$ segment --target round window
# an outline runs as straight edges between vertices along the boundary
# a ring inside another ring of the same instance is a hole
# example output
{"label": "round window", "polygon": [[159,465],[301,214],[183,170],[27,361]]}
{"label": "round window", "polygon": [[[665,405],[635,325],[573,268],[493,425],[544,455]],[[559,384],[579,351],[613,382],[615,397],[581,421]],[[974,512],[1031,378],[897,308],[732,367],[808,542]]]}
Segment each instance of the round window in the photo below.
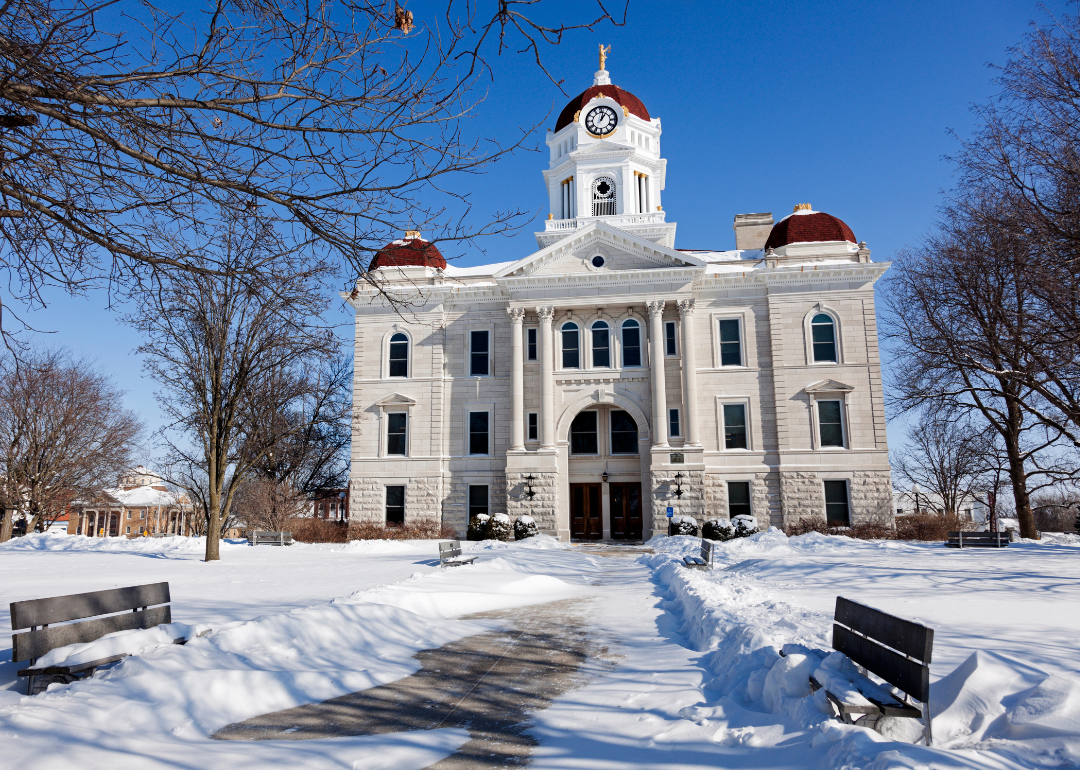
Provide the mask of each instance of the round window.
{"label": "round window", "polygon": [[591,258],[591,264],[596,268],[601,268],[605,265],[606,261],[604,257],[600,255],[596,255]]}

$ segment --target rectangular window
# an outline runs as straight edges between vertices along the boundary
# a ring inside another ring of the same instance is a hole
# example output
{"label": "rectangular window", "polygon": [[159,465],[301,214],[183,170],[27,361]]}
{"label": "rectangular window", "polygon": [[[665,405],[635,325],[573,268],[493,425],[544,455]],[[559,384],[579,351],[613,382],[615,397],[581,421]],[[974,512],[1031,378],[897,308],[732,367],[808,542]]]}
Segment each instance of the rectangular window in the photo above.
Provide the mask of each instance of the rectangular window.
{"label": "rectangular window", "polygon": [[665,322],[665,355],[670,356],[677,356],[676,323],[672,321]]}
{"label": "rectangular window", "polygon": [[565,369],[576,369],[580,367],[579,343],[579,333],[576,325],[571,323],[565,325],[562,330],[562,367]]}
{"label": "rectangular window", "polygon": [[527,418],[527,440],[534,441],[538,441],[538,413],[528,413]]}
{"label": "rectangular window", "polygon": [[386,486],[386,525],[403,525],[405,521],[405,486],[395,486]]}
{"label": "rectangular window", "polygon": [[571,454],[598,454],[598,439],[597,434],[598,424],[596,411],[582,411],[574,418],[570,430],[570,442]]}
{"label": "rectangular window", "polygon": [[490,361],[489,332],[485,330],[470,332],[470,376],[488,376],[490,372]]}
{"label": "rectangular window", "polygon": [[724,319],[719,321],[720,349],[720,366],[742,366],[740,323],[738,319]]}
{"label": "rectangular window", "polygon": [[675,408],[673,409],[669,409],[669,435],[673,437],[681,437],[680,413],[679,409]]}
{"label": "rectangular window", "polygon": [[592,328],[592,349],[593,367],[598,368],[608,368],[611,366],[609,334],[609,329],[606,323],[597,323]]}
{"label": "rectangular window", "polygon": [[538,360],[538,356],[537,352],[538,348],[538,329],[535,328],[527,329],[527,360],[532,361]]}
{"label": "rectangular window", "polygon": [[469,455],[486,455],[490,453],[489,444],[489,412],[469,412]]}
{"label": "rectangular window", "polygon": [[726,449],[748,449],[747,439],[746,408],[744,404],[724,404],[723,409],[724,431],[724,444]]}
{"label": "rectangular window", "polygon": [[489,512],[488,493],[488,485],[469,485],[469,501],[468,499],[469,510],[468,515],[470,520],[476,516],[482,514],[487,516]]}
{"label": "rectangular window", "polygon": [[611,441],[611,454],[635,454],[639,453],[638,438],[638,426],[629,413],[619,410],[613,410],[609,413]]}
{"label": "rectangular window", "polygon": [[822,447],[844,447],[841,402],[839,401],[818,401],[819,433]]}
{"label": "rectangular window", "polygon": [[146,511],[144,508],[140,513],[140,519],[145,519],[146,517]]}
{"label": "rectangular window", "polygon": [[827,480],[823,482],[824,490],[827,524],[831,526],[842,527],[850,526],[847,480]]}
{"label": "rectangular window", "polygon": [[750,492],[750,482],[727,482],[728,496],[728,501],[729,519],[739,515],[752,515]]}
{"label": "rectangular window", "polygon": [[637,367],[641,366],[641,349],[640,326],[636,320],[631,320],[624,322],[623,327],[622,344],[623,348],[622,355],[622,363],[623,367]]}
{"label": "rectangular window", "polygon": [[126,534],[130,534],[131,532],[131,527],[129,526],[130,527],[126,527]]}
{"label": "rectangular window", "polygon": [[389,413],[387,416],[387,455],[398,455],[402,456],[406,455],[407,435],[407,413]]}

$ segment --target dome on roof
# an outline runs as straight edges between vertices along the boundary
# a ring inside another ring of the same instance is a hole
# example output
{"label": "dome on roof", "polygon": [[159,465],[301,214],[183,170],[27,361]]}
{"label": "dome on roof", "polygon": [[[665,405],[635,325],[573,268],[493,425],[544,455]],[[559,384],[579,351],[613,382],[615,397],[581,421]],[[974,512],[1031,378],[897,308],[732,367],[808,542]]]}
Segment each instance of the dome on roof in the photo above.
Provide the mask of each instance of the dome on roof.
{"label": "dome on roof", "polygon": [[857,242],[852,230],[847,224],[838,218],[826,213],[813,211],[808,204],[798,204],[793,213],[773,226],[764,248],[779,248],[795,243],[842,241]]}
{"label": "dome on roof", "polygon": [[595,98],[602,96],[612,99],[630,113],[646,121],[651,120],[648,111],[643,103],[635,96],[629,92],[614,85],[608,84],[594,85],[572,99],[564,108],[558,118],[554,131],[556,133],[574,121],[574,116]]}
{"label": "dome on roof", "polygon": [[406,232],[405,238],[395,240],[388,244],[375,255],[369,266],[369,271],[381,268],[392,267],[422,266],[443,269],[447,268],[447,262],[434,244],[420,237],[419,231],[411,230]]}

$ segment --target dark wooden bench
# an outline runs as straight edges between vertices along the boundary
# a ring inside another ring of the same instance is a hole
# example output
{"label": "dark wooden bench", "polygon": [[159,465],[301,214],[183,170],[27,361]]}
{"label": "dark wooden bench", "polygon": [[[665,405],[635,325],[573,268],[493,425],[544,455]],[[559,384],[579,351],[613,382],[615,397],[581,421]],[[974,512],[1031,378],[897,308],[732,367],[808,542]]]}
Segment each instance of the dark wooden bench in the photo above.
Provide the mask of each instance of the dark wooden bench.
{"label": "dark wooden bench", "polygon": [[283,531],[253,531],[248,532],[247,538],[250,546],[262,545],[281,546],[289,546],[293,544],[292,533]]}
{"label": "dark wooden bench", "polygon": [[712,568],[714,556],[713,551],[713,542],[702,537],[700,555],[696,557],[692,556],[688,556],[683,559],[685,566],[692,569],[703,569],[707,570]]}
{"label": "dark wooden bench", "polygon": [[[171,622],[169,582],[162,582],[72,595],[15,602],[9,604],[12,629],[12,658],[14,662],[30,661],[30,667],[17,671],[17,677],[28,677],[27,694],[32,695],[42,692],[52,683],[67,684],[79,678],[90,676],[95,669],[126,657],[126,653],[81,664],[35,667],[36,660],[52,650],[66,645],[91,642],[118,631],[147,629]],[[177,640],[181,645],[188,640]]]}
{"label": "dark wooden bench", "polygon": [[[833,647],[851,659],[859,668],[864,681],[854,681],[855,689],[870,703],[846,703],[842,697],[826,690],[826,695],[837,709],[840,721],[876,729],[879,720],[884,717],[914,718],[923,720],[925,745],[932,744],[931,717],[929,706],[929,669],[935,632],[924,625],[896,617],[838,595],[834,614]],[[885,690],[867,676],[866,671],[874,674],[904,693],[904,698],[881,697]],[[812,689],[820,689],[821,685],[811,676]],[[912,704],[912,698],[921,705]]]}
{"label": "dark wooden bench", "polygon": [[947,547],[963,548],[968,547],[985,547],[1000,548],[1009,546],[1009,536],[1007,532],[961,532],[948,532]]}
{"label": "dark wooden bench", "polygon": [[461,544],[459,540],[453,540],[455,541],[439,542],[439,548],[440,566],[459,566],[469,564],[476,560],[476,556],[466,557],[462,556]]}

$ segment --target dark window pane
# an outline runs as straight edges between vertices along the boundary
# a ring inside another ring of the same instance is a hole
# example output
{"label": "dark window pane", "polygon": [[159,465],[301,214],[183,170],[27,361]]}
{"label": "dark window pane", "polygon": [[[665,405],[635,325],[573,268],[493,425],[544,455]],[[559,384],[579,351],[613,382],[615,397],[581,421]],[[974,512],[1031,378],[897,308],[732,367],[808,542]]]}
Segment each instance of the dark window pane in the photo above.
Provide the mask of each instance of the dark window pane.
{"label": "dark window pane", "polygon": [[640,329],[637,322],[629,322],[623,326],[623,351],[622,355],[624,367],[634,367],[641,366]]}
{"label": "dark window pane", "polygon": [[849,526],[850,521],[847,491],[847,482],[843,480],[829,480],[823,482],[825,497],[827,522],[829,526]]}
{"label": "dark window pane", "polygon": [[669,436],[681,436],[681,431],[679,409],[669,409]]}
{"label": "dark window pane", "polygon": [[527,360],[537,360],[537,329],[532,328],[527,330]]}
{"label": "dark window pane", "polygon": [[665,322],[665,354],[669,356],[674,356],[677,354],[676,335],[676,324],[673,322]]}
{"label": "dark window pane", "polygon": [[392,335],[389,347],[389,376],[394,377],[408,377],[408,339],[406,335],[401,333]]}
{"label": "dark window pane", "polygon": [[570,433],[572,454],[598,454],[597,428],[597,411],[586,411],[578,414],[572,423]]}
{"label": "dark window pane", "polygon": [[750,496],[750,482],[728,482],[727,486],[728,490],[729,519],[739,515],[752,515]]}
{"label": "dark window pane", "polygon": [[489,412],[471,412],[469,415],[469,429],[470,433],[469,442],[469,453],[484,455],[489,453],[489,435],[488,437],[489,416]]}
{"label": "dark window pane", "polygon": [[579,349],[579,333],[576,324],[567,324],[562,329],[562,366],[564,369],[580,367]]}
{"label": "dark window pane", "polygon": [[742,366],[740,334],[739,329],[739,321],[734,319],[719,320],[720,340],[721,366]]}
{"label": "dark window pane", "polygon": [[488,331],[472,331],[470,334],[470,376],[487,376],[489,373],[489,335]]}
{"label": "dark window pane", "polygon": [[469,485],[469,519],[481,514],[487,515],[489,513],[488,498],[488,485]]}
{"label": "dark window pane", "polygon": [[725,443],[725,449],[747,449],[747,439],[746,412],[744,404],[727,404],[723,406]]}
{"label": "dark window pane", "polygon": [[406,455],[407,420],[407,415],[404,413],[392,413],[387,415],[388,420],[387,451],[388,455]]}
{"label": "dark window pane", "polygon": [[405,516],[405,486],[386,486],[386,524],[391,525],[400,525],[404,524]]}
{"label": "dark window pane", "polygon": [[538,413],[528,413],[528,440],[538,440]]}
{"label": "dark window pane", "polygon": [[818,403],[819,421],[819,431],[822,447],[844,447],[841,411],[841,405],[839,401],[822,401]]}
{"label": "dark window pane", "polygon": [[824,314],[818,314],[813,318],[811,327],[813,347],[814,362],[836,362],[835,327],[833,319],[829,316]]}
{"label": "dark window pane", "polygon": [[638,426],[632,417],[626,411],[610,411],[611,429],[611,454],[637,454],[639,450],[638,441]]}
{"label": "dark window pane", "polygon": [[609,329],[606,323],[603,324],[599,323],[592,327],[593,367],[602,368],[606,368],[611,366],[610,355]]}

